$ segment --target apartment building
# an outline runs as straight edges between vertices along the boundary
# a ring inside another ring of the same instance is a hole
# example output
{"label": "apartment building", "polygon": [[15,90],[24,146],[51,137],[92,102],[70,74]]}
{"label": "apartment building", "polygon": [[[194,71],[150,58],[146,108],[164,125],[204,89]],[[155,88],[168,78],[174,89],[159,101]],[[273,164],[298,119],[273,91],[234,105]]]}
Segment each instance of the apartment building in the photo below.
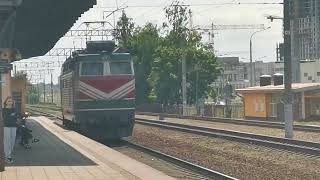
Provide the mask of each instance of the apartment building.
{"label": "apartment building", "polygon": [[291,34],[292,54],[291,52],[292,58],[292,64],[293,82],[300,82],[300,67],[299,65],[300,61],[313,60],[320,58],[320,0],[292,0],[290,17],[291,17]]}

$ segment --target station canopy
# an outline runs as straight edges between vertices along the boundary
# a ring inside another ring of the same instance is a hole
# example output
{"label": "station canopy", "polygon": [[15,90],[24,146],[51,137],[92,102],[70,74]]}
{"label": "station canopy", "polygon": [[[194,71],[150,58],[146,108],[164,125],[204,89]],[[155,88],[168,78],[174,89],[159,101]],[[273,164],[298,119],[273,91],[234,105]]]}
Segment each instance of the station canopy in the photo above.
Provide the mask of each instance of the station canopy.
{"label": "station canopy", "polygon": [[10,0],[16,2],[15,6],[6,6],[0,3],[0,49],[10,48],[19,50],[23,58],[27,58],[44,55],[51,49],[52,49],[58,40],[72,27],[75,22],[83,13],[91,8],[96,4],[96,0]]}

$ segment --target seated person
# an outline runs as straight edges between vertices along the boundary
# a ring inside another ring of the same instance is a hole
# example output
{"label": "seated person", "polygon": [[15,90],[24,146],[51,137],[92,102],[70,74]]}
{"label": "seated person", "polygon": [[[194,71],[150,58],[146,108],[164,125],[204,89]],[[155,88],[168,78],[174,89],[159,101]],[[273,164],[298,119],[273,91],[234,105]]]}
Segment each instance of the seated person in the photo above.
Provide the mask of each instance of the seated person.
{"label": "seated person", "polygon": [[26,148],[26,149],[30,149],[31,147],[29,143],[29,142],[32,138],[32,141],[30,142],[34,143],[39,141],[39,139],[33,138],[33,136],[31,132],[33,131],[29,129],[26,125],[25,119],[28,117],[22,117],[20,122],[18,126],[19,131],[18,129],[19,134],[21,137],[21,139],[20,144]]}

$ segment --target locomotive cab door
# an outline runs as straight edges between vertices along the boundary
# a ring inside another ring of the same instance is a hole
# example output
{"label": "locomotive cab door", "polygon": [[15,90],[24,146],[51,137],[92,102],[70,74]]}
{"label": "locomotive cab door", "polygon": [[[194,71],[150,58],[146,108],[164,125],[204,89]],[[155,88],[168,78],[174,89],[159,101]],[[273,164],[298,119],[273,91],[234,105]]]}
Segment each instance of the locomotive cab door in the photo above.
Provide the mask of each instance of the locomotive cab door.
{"label": "locomotive cab door", "polygon": [[74,76],[76,73],[74,72],[76,68],[75,67],[75,63],[73,62],[67,62],[63,65],[62,74],[60,77],[61,98],[61,105],[62,113],[64,121],[64,124],[67,124],[69,120],[70,121],[74,121],[75,117],[74,108]]}

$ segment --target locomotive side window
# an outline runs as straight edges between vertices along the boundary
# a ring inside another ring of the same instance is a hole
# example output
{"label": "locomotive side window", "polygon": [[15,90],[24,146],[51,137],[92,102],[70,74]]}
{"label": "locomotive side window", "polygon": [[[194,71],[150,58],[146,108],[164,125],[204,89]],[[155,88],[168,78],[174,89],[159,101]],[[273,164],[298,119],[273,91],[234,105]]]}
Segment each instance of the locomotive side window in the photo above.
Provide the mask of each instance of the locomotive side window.
{"label": "locomotive side window", "polygon": [[132,72],[131,63],[129,62],[111,62],[109,63],[110,69],[110,73],[113,74],[132,74]]}
{"label": "locomotive side window", "polygon": [[85,75],[83,76],[90,75],[103,75],[104,69],[104,65],[103,63],[95,62],[84,62],[83,64],[82,62],[81,69],[81,75]]}

